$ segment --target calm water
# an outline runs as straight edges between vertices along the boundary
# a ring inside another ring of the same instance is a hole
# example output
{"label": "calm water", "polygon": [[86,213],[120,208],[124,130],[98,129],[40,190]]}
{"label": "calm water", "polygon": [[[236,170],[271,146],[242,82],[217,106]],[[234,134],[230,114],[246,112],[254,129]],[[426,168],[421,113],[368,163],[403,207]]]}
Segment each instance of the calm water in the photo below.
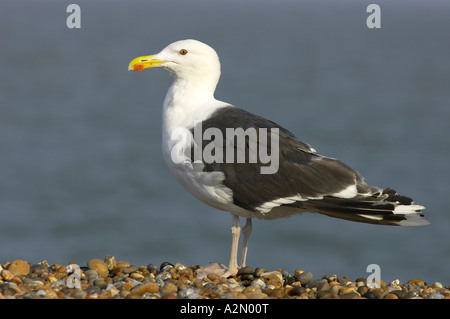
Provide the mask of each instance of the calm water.
{"label": "calm water", "polygon": [[139,55],[156,53],[168,44],[179,39],[194,38],[208,43],[218,51],[222,62],[222,78],[215,97],[272,119],[289,129],[324,155],[339,158],[361,172],[369,183],[395,189],[427,207],[426,214],[432,225],[416,228],[386,227],[360,224],[309,214],[273,221],[255,221],[248,260],[250,266],[258,267],[311,270],[315,276],[334,273],[352,278],[367,277],[366,269],[369,264],[379,263],[383,280],[420,278],[428,282],[450,283],[449,209],[450,147],[450,5],[444,1],[428,1],[426,6],[404,1],[378,1],[382,11],[382,29],[371,30],[366,27],[366,6],[357,1],[344,1],[339,7],[326,0],[314,5],[312,1],[243,2],[171,1],[76,1],[81,7],[81,29],[67,29],[66,24],[68,1],[42,1],[1,1],[0,6],[0,262],[21,258],[32,262],[67,263],[72,260],[84,266],[88,259],[110,254],[138,265],[165,261],[200,264],[211,261],[228,262],[231,239],[229,214],[212,209],[197,201],[177,184],[164,164],[161,153],[161,106],[171,79],[165,71],[126,72],[129,61]]}

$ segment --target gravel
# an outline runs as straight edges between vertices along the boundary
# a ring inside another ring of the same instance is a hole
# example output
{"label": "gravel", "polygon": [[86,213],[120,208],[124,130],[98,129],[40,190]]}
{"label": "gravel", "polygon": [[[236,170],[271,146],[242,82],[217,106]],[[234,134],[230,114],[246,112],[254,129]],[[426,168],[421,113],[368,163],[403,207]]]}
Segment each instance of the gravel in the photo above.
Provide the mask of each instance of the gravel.
{"label": "gravel", "polygon": [[21,260],[3,263],[0,267],[0,299],[267,299],[434,299],[450,299],[450,286],[437,282],[430,285],[419,279],[412,279],[403,284],[397,279],[389,283],[381,282],[380,287],[368,287],[364,278],[358,278],[353,281],[348,278],[335,275],[324,275],[316,278],[311,271],[296,270],[291,274],[283,269],[271,270],[247,267],[240,270],[236,276],[224,278],[212,273],[202,279],[197,277],[196,271],[200,266],[186,266],[182,264],[165,262],[158,267],[153,264],[145,266],[135,266],[126,261],[115,262],[115,256],[107,256],[103,259],[90,259],[84,267],[73,263],[65,266],[58,264],[49,265],[46,261],[34,264]]}

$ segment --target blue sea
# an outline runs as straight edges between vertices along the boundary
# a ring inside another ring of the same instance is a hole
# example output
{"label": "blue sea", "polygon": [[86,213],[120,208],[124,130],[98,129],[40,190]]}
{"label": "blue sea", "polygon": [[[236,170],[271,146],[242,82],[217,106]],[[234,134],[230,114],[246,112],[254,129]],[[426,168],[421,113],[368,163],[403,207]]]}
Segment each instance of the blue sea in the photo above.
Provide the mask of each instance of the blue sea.
{"label": "blue sea", "polygon": [[[446,1],[375,1],[380,6],[381,28],[367,28],[367,1],[259,1],[253,0],[235,1],[120,1],[2,0],[0,4],[0,263],[20,258],[35,263],[46,260],[50,263],[86,265],[89,259],[111,255],[136,265],[159,264],[165,261],[194,265],[213,261],[227,264],[231,245],[231,214],[213,209],[196,200],[176,182],[166,167],[161,154],[161,127],[162,103],[172,78],[162,69],[127,72],[128,63],[136,56],[154,54],[176,40],[194,38],[213,46],[221,57],[222,75],[215,97],[271,119],[291,131],[321,154],[339,159],[359,171],[371,185],[393,188],[427,208],[424,213],[431,224],[423,227],[398,227],[361,224],[307,213],[273,221],[254,220],[248,256],[248,266],[284,270],[292,273],[297,269],[311,271],[316,279],[328,273],[351,278],[368,277],[367,267],[372,264],[380,265],[382,279],[386,282],[419,278],[429,283],[450,284],[450,128],[450,3]],[[81,28],[67,28],[68,4],[79,4]]]}

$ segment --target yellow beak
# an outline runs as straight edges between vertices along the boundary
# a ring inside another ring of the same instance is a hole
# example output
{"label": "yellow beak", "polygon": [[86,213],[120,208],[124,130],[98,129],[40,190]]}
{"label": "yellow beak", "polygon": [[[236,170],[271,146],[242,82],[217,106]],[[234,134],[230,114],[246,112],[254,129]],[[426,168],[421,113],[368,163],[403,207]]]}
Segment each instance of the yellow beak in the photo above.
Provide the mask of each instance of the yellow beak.
{"label": "yellow beak", "polygon": [[147,68],[161,67],[160,66],[161,64],[165,62],[165,61],[154,59],[155,55],[150,55],[148,56],[144,56],[138,57],[134,59],[129,63],[128,70],[141,71]]}

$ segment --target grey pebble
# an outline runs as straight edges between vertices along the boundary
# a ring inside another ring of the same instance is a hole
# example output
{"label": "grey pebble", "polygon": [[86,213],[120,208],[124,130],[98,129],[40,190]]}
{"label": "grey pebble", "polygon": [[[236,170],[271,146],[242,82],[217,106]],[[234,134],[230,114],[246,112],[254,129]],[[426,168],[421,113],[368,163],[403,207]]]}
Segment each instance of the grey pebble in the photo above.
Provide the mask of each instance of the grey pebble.
{"label": "grey pebble", "polygon": [[203,287],[207,289],[212,289],[216,288],[216,284],[215,284],[211,282],[207,283],[203,286]]}
{"label": "grey pebble", "polygon": [[73,297],[77,299],[85,299],[87,295],[87,293],[83,290],[84,291],[80,291],[76,293],[75,293]]}
{"label": "grey pebble", "polygon": [[113,280],[114,283],[118,282],[122,282],[123,281],[128,277],[129,277],[129,274],[125,274],[122,276],[118,277],[114,277]]}
{"label": "grey pebble", "polygon": [[162,272],[155,276],[156,281],[158,281],[158,279],[163,280],[161,281],[165,281],[172,278],[172,276],[169,272],[165,271]]}
{"label": "grey pebble", "polygon": [[114,281],[113,279],[114,285],[113,283],[114,287],[118,288],[122,286],[127,282],[123,281]]}
{"label": "grey pebble", "polygon": [[317,293],[317,298],[320,299],[330,299],[336,296],[331,290],[322,290]]}
{"label": "grey pebble", "polygon": [[[339,283],[340,285],[344,285],[348,282],[345,279],[334,274],[330,275],[326,275],[321,278],[323,279],[327,279],[329,283],[330,282],[335,281]],[[361,278],[360,278],[356,280],[359,281],[357,280],[361,281]]]}
{"label": "grey pebble", "polygon": [[256,277],[259,277],[268,270],[265,269],[263,268],[256,268],[254,273]]}
{"label": "grey pebble", "polygon": [[377,295],[372,291],[370,291],[366,292],[366,293],[361,296],[364,297],[368,299],[377,299]]}
{"label": "grey pebble", "polygon": [[290,276],[285,277],[285,285],[292,285],[296,280],[294,276],[288,275]]}
{"label": "grey pebble", "polygon": [[427,299],[444,299],[444,296],[442,294],[434,292],[430,293],[427,297]]}
{"label": "grey pebble", "polygon": [[254,276],[253,274],[245,274],[241,275],[241,280],[244,281],[253,281],[255,277]]}
{"label": "grey pebble", "polygon": [[49,286],[52,288],[60,286],[66,286],[66,281],[62,280],[58,280],[54,282]]}
{"label": "grey pebble", "polygon": [[400,299],[406,298],[405,297],[405,292],[403,290],[397,289],[390,292],[390,293],[395,295]]}
{"label": "grey pebble", "polygon": [[148,271],[151,273],[155,273],[159,270],[157,266],[153,264],[149,264],[147,267]]}
{"label": "grey pebble", "polygon": [[159,270],[160,270],[166,269],[167,270],[174,267],[174,265],[172,263],[168,262],[163,262],[160,266]]}
{"label": "grey pebble", "polygon": [[43,273],[48,273],[49,271],[49,267],[45,265],[41,264],[32,264],[30,267],[30,272],[35,274],[37,275],[41,275]]}
{"label": "grey pebble", "polygon": [[337,276],[337,280],[340,285],[346,285],[348,281],[345,279],[339,276]]}
{"label": "grey pebble", "polygon": [[258,286],[262,289],[266,288],[266,286],[265,282],[261,279],[257,278],[259,279],[255,279],[250,285],[251,286]]}
{"label": "grey pebble", "polygon": [[160,279],[162,278],[157,278],[155,281],[156,284],[160,287],[164,287],[165,283],[164,280]]}
{"label": "grey pebble", "polygon": [[87,293],[92,294],[99,293],[101,290],[101,288],[97,286],[90,286],[83,290]]}
{"label": "grey pebble", "polygon": [[199,297],[199,293],[200,289],[199,288],[189,287],[188,288],[182,289],[178,291],[177,296],[181,298],[192,299],[196,299]]}
{"label": "grey pebble", "polygon": [[136,266],[135,265],[131,265],[129,266],[121,267],[121,272],[125,274],[129,274],[133,273],[136,269]]}
{"label": "grey pebble", "polygon": [[327,279],[329,283],[330,282],[333,281],[337,281],[337,275],[333,274],[331,275],[325,275],[321,278],[323,279]]}
{"label": "grey pebble", "polygon": [[316,279],[318,280],[309,281],[311,282],[307,283],[305,287],[308,288],[312,288],[316,287],[318,288],[322,286],[323,284],[328,283],[327,279]]}
{"label": "grey pebble", "polygon": [[238,271],[237,275],[240,276],[242,281],[246,281],[244,280],[250,281],[254,280],[254,273],[255,273],[254,269],[248,266],[241,268]]}
{"label": "grey pebble", "polygon": [[403,298],[408,299],[412,298],[417,297],[419,296],[419,292],[415,291],[410,291],[406,293],[405,293]]}
{"label": "grey pebble", "polygon": [[253,275],[255,271],[254,270],[254,269],[248,266],[242,268],[241,267],[238,271],[237,275],[240,276],[246,274],[251,274]]}
{"label": "grey pebble", "polygon": [[296,296],[297,295],[301,295],[301,294],[306,292],[306,288],[302,287],[300,287],[296,286],[295,288],[294,286],[290,292],[290,295]]}
{"label": "grey pebble", "polygon": [[85,271],[84,272],[84,273],[88,279],[95,279],[100,277],[96,270],[87,270]]}
{"label": "grey pebble", "polygon": [[116,287],[116,286],[112,284],[107,284],[105,288],[105,290],[109,291],[109,290],[117,288]]}
{"label": "grey pebble", "polygon": [[93,283],[93,284],[101,289],[105,288],[107,284],[103,278],[99,279],[95,279]]}
{"label": "grey pebble", "polygon": [[31,288],[32,289],[34,289],[40,286],[44,285],[44,283],[42,281],[38,280],[28,280],[23,283],[24,286],[27,286]]}
{"label": "grey pebble", "polygon": [[311,282],[313,278],[312,272],[306,271],[302,273],[296,276],[295,275],[295,280],[300,282],[303,285],[305,285]]}

